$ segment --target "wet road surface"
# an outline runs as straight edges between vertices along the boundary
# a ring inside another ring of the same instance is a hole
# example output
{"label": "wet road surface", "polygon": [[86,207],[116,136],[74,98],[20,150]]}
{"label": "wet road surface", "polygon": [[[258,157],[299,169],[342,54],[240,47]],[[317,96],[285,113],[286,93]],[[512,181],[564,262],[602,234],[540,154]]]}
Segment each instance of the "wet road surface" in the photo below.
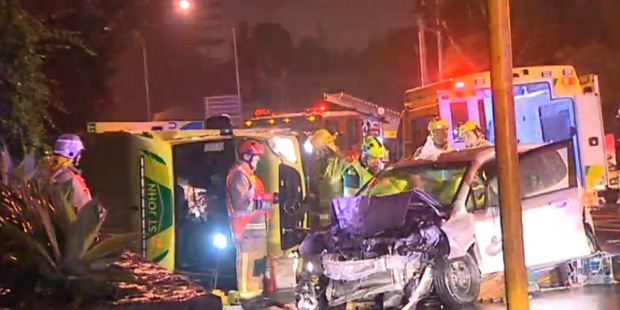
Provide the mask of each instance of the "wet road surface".
{"label": "wet road surface", "polygon": [[[557,309],[562,310],[620,310],[620,285],[606,285],[588,286],[534,294],[530,299],[530,310],[553,310]],[[500,310],[507,309],[507,305],[498,303],[492,304],[489,303],[485,304],[479,304],[466,308],[460,308],[460,310]],[[441,307],[428,307],[427,310],[442,309],[448,309]]]}
{"label": "wet road surface", "polygon": [[[533,294],[530,299],[530,309],[533,310],[597,310],[620,310],[620,283],[613,285],[596,285],[538,293]],[[505,303],[485,303],[483,304],[477,304],[470,307],[462,308],[458,310],[503,310],[508,308]],[[440,306],[429,306],[418,307],[417,310],[449,310],[449,308]],[[278,309],[274,307],[270,309]]]}

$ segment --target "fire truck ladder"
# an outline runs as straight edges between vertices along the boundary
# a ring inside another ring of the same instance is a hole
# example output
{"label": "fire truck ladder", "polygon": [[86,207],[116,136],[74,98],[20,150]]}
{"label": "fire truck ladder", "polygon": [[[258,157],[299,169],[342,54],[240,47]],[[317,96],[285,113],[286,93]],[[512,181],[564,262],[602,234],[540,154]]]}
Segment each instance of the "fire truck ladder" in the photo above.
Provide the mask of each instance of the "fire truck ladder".
{"label": "fire truck ladder", "polygon": [[399,124],[400,113],[391,109],[387,109],[374,103],[349,95],[343,92],[338,93],[323,93],[324,101],[350,109],[355,110],[356,112],[374,117],[383,122],[386,122],[392,124]]}

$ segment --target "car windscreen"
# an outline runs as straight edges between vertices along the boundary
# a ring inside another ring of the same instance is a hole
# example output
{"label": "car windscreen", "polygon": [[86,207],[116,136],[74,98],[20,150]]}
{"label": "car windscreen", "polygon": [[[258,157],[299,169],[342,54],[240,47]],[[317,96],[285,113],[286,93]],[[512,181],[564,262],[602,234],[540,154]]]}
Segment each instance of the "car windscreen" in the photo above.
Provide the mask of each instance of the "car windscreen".
{"label": "car windscreen", "polygon": [[359,195],[366,196],[380,196],[391,195],[414,190],[422,190],[443,205],[450,205],[455,197],[469,165],[469,163],[452,163],[442,165],[436,164],[432,164],[410,167],[403,167],[386,170],[372,180],[360,191]]}

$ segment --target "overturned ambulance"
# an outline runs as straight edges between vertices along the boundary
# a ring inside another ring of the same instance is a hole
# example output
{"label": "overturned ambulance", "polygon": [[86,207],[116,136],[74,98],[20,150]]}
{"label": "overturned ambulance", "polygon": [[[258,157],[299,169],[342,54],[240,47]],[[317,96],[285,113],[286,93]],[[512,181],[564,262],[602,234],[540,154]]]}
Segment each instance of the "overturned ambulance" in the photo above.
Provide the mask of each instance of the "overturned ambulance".
{"label": "overturned ambulance", "polygon": [[[120,131],[116,128],[110,131],[100,130],[83,135],[83,140],[86,148],[81,164],[94,196],[98,197],[109,211],[108,218],[103,228],[104,232],[143,232],[142,242],[133,249],[147,258],[171,270],[191,275],[204,280],[208,287],[215,276],[219,277],[218,286],[226,290],[235,289],[235,249],[230,231],[226,209],[226,175],[236,160],[236,147],[243,138],[255,139],[264,144],[267,151],[256,172],[264,183],[267,191],[279,193],[279,204],[275,206],[269,223],[268,252],[280,267],[271,266],[272,273],[282,272],[294,281],[293,260],[289,256],[301,240],[304,229],[308,223],[306,216],[300,210],[306,195],[306,188],[302,166],[300,148],[295,135],[285,130],[234,130],[230,129],[142,131],[139,125],[137,130]],[[287,280],[275,285],[289,287],[295,284]]]}

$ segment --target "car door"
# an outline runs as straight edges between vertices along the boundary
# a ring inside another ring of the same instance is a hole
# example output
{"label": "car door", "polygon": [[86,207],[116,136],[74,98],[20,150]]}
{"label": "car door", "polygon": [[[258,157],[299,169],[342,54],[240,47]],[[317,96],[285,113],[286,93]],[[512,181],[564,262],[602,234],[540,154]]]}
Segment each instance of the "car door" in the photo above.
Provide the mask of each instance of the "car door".
{"label": "car door", "polygon": [[[583,224],[583,210],[580,201],[573,156],[572,142],[568,141],[549,145],[529,151],[519,156],[523,218],[523,232],[526,266],[534,266],[563,261],[576,257],[588,255],[590,252]],[[495,164],[491,163],[482,169],[488,177],[485,181],[485,197],[484,206],[478,207],[474,211],[476,222],[475,232],[480,258],[480,269],[484,274],[503,270],[502,240],[498,189]]]}
{"label": "car door", "polygon": [[492,161],[479,170],[472,184],[468,204],[473,211],[475,222],[474,232],[477,246],[477,258],[479,262],[479,268],[483,274],[500,271],[504,269],[502,250],[502,239],[500,217],[499,202],[496,183],[497,179],[492,177],[486,178],[490,175],[496,175],[487,172],[496,170],[495,165]]}
{"label": "car door", "polygon": [[590,249],[584,228],[583,210],[577,178],[572,140],[549,145],[529,151],[520,157],[521,185],[522,198],[525,257],[527,266],[535,266],[565,261],[570,259],[590,255]]}

